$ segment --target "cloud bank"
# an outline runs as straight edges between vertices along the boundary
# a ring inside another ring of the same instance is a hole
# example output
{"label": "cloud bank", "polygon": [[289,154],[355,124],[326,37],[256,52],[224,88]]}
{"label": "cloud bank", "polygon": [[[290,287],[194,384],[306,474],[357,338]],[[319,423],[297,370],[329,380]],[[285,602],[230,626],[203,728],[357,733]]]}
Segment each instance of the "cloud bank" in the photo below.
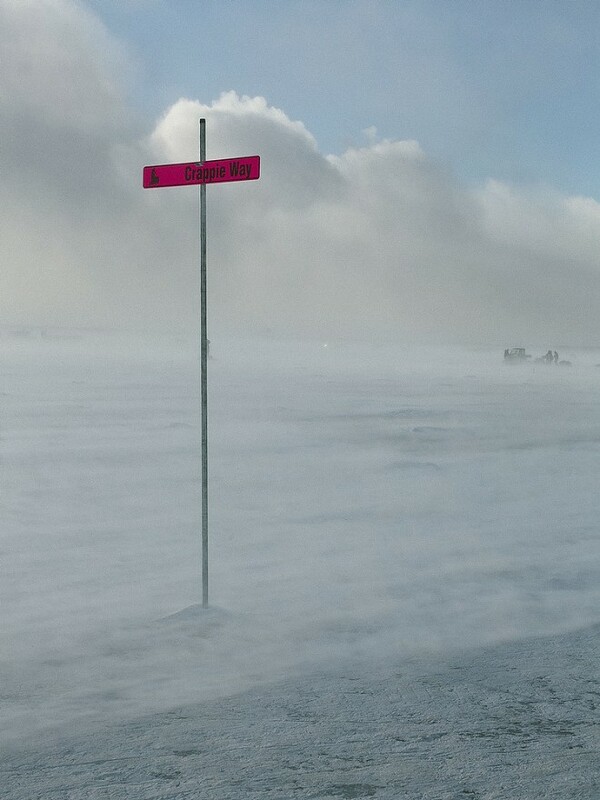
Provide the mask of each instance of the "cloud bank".
{"label": "cloud bank", "polygon": [[415,141],[379,140],[374,129],[365,132],[363,144],[338,155],[323,155],[309,130],[261,97],[246,97],[229,90],[209,103],[183,97],[175,101],[158,121],[148,124],[133,112],[126,89],[134,70],[125,50],[82,4],[66,0],[0,0],[0,119],[2,126],[0,201],[0,323],[127,327],[196,328],[198,313],[198,198],[193,187],[147,191],[141,188],[142,165],[198,159],[198,118],[207,118],[207,158],[260,154],[262,166],[259,182],[208,187],[209,328],[212,334],[267,332],[288,335],[396,338],[407,341],[598,345],[600,333],[596,315],[600,299],[600,205],[592,198],[564,196],[547,187],[516,187],[492,179],[475,189],[462,185],[443,165],[433,162]]}

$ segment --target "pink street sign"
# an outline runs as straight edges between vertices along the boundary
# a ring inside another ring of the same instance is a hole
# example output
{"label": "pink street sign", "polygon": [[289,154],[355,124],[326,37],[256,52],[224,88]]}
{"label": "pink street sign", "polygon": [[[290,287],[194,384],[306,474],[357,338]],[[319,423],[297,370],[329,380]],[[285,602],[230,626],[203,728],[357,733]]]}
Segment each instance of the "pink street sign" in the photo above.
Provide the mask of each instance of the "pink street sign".
{"label": "pink street sign", "polygon": [[143,188],[156,188],[185,185],[191,185],[252,180],[258,179],[260,175],[260,156],[251,156],[207,161],[149,166],[145,166],[143,170]]}

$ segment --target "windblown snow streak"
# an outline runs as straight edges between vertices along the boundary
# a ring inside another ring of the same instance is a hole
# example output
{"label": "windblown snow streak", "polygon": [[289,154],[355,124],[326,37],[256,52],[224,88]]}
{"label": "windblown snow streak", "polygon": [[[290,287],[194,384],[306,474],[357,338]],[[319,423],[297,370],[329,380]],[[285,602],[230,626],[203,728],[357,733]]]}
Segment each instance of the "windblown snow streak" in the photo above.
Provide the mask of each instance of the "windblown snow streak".
{"label": "windblown snow streak", "polygon": [[[539,364],[505,367],[501,352],[259,341],[212,340],[210,370],[211,610],[200,613],[198,361],[194,346],[184,340],[138,341],[80,333],[69,339],[54,334],[11,330],[1,335],[2,579],[0,583],[3,738],[35,754],[37,734],[57,738],[130,721],[187,704],[212,702],[292,676],[341,673],[351,663],[371,669],[403,671],[411,659],[443,659],[458,651],[565,631],[598,622],[600,550],[597,528],[600,468],[599,353],[561,350],[574,364],[570,369]],[[343,783],[376,787],[380,783],[365,773]],[[448,735],[432,722],[431,735]],[[426,713],[417,699],[414,714]]]}

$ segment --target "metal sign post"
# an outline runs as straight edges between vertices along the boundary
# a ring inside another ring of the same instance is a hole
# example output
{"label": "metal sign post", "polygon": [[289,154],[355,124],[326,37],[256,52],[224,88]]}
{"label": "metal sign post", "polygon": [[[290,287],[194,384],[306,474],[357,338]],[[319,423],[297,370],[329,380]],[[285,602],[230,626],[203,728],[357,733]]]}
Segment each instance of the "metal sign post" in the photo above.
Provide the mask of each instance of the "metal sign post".
{"label": "metal sign post", "polygon": [[200,185],[200,283],[201,305],[201,442],[202,482],[202,605],[205,609],[208,605],[208,402],[207,379],[208,344],[207,331],[206,202],[206,184],[215,183],[254,180],[260,178],[260,156],[252,156],[211,161],[206,161],[206,121],[202,118],[199,122],[199,162],[148,166],[143,168],[143,188],[156,188],[186,185]]}
{"label": "metal sign post", "polygon": [[[201,451],[202,473],[202,523],[201,527],[202,545],[202,607],[208,607],[208,409],[207,376],[208,345],[207,338],[207,284],[206,277],[207,273],[206,264],[206,183],[201,183],[200,188],[200,283],[201,305]],[[205,119],[200,119],[199,155],[201,164],[206,161],[206,142]]]}

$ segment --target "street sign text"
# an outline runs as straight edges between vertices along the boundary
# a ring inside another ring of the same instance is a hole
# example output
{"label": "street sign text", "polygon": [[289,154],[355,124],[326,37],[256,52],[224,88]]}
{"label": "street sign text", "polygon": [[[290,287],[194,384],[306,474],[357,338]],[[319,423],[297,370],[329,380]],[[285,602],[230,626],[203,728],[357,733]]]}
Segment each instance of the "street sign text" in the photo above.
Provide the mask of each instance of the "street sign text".
{"label": "street sign text", "polygon": [[260,156],[246,156],[248,157],[232,158],[199,162],[146,166],[143,171],[143,188],[150,188],[217,183],[250,180],[257,180],[260,176]]}

